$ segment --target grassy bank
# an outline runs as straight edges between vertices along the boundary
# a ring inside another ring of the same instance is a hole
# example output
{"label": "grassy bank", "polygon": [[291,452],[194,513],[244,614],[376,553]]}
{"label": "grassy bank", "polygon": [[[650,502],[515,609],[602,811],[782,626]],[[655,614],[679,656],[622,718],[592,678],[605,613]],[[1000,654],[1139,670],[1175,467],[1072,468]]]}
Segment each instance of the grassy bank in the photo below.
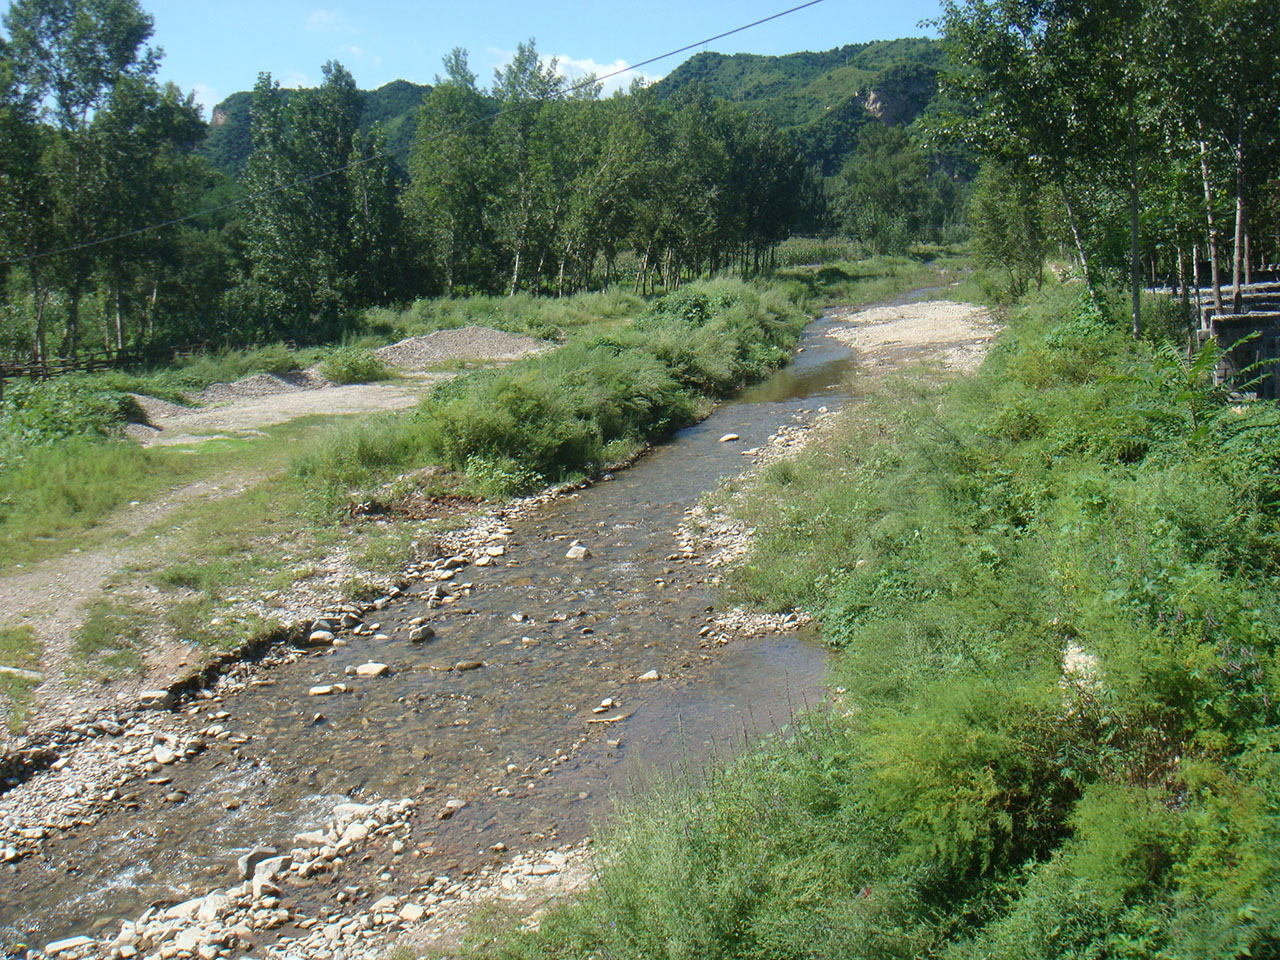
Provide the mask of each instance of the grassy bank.
{"label": "grassy bank", "polygon": [[735,584],[741,596],[778,609],[801,603],[818,613],[827,638],[845,652],[835,673],[836,706],[697,785],[673,785],[622,814],[603,850],[603,880],[580,904],[544,918],[541,931],[490,948],[507,957],[897,957],[1000,958],[1261,956],[1280,944],[1280,691],[1278,574],[1280,570],[1280,418],[1271,404],[1231,404],[1178,348],[1128,340],[1122,318],[1094,314],[1069,287],[1022,306],[980,373],[949,384],[916,374],[865,392],[831,442],[793,464],[770,468],[745,510],[758,527],[758,550]]}
{"label": "grassy bank", "polygon": [[438,385],[413,415],[392,417],[317,439],[314,448],[295,462],[295,475],[333,500],[388,473],[426,462],[441,464],[466,478],[462,490],[494,497],[529,491],[550,483],[591,475],[608,460],[617,460],[705,414],[709,403],[785,362],[807,318],[803,291],[789,287],[760,289],[739,281],[717,281],[686,286],[653,302],[631,325],[609,329],[586,328],[555,352]]}

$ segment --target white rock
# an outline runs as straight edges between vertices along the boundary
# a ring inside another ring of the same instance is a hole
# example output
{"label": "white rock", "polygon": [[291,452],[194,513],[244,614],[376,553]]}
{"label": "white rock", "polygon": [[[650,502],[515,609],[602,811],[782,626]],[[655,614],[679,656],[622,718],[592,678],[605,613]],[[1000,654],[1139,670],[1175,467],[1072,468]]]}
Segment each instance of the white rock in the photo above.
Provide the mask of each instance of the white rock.
{"label": "white rock", "polygon": [[425,915],[427,911],[425,907],[416,903],[408,903],[399,911],[398,916],[404,921],[408,923],[416,922],[422,919]]}
{"label": "white rock", "polygon": [[175,752],[164,745],[157,745],[153,752],[153,758],[156,763],[163,765],[173,764],[177,760],[177,756]]}
{"label": "white rock", "polygon": [[348,821],[358,818],[365,818],[376,810],[375,805],[349,802],[336,805],[333,809],[333,817],[340,821]]}
{"label": "white rock", "polygon": [[313,630],[308,637],[308,644],[316,646],[331,645],[335,638],[333,633],[327,630]]}
{"label": "white rock", "polygon": [[352,824],[346,828],[342,835],[339,846],[348,846],[363,840],[368,836],[369,830],[363,823],[359,822]]}
{"label": "white rock", "polygon": [[565,555],[567,559],[574,560],[583,560],[591,557],[592,555],[589,549],[582,545],[574,545],[568,550]]}
{"label": "white rock", "polygon": [[736,441],[740,439],[739,435],[735,433],[727,433],[720,438],[719,442],[723,443],[728,442]]}
{"label": "white rock", "polygon": [[46,945],[44,952],[46,956],[52,956],[94,944],[94,939],[86,936],[78,936],[52,942]]}
{"label": "white rock", "polygon": [[657,670],[650,670],[636,678],[638,682],[651,682],[660,680],[660,675]]}
{"label": "white rock", "polygon": [[355,672],[358,677],[365,678],[376,678],[386,675],[390,669],[388,665],[384,663],[374,662],[368,662],[357,667]]}

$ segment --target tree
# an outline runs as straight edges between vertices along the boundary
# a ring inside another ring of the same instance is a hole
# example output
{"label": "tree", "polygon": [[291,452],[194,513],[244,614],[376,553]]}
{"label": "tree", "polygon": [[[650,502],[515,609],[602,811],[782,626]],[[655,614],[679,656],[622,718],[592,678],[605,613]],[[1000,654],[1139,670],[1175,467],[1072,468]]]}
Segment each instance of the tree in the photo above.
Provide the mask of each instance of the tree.
{"label": "tree", "polygon": [[875,123],[863,128],[856,149],[841,172],[834,201],[838,216],[846,232],[876,253],[900,252],[925,229],[934,197],[926,155],[901,128]]}
{"label": "tree", "polygon": [[293,91],[288,98],[269,74],[262,74],[255,88],[252,114],[254,149],[247,166],[245,179],[249,198],[245,238],[253,285],[245,294],[267,315],[267,327],[313,334],[336,327],[348,310],[389,296],[394,256],[387,246],[397,229],[391,195],[389,160],[379,155],[384,141],[376,130],[367,142],[359,135],[360,99],[353,77],[340,63],[330,62],[323,66],[324,81],[318,89]]}

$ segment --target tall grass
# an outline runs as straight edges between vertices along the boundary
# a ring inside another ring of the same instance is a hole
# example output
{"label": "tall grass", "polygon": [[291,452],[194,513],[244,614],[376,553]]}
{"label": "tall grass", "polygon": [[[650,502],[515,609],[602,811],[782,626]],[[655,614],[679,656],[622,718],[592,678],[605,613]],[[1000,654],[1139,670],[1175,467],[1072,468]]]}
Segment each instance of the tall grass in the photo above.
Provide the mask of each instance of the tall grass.
{"label": "tall grass", "polygon": [[740,595],[782,608],[803,602],[820,617],[827,639],[841,649],[833,710],[732,765],[706,785],[658,795],[623,815],[602,853],[603,873],[597,890],[496,951],[512,957],[876,957],[1017,958],[1261,956],[1280,944],[1280,665],[1280,417],[1272,404],[1232,405],[1209,378],[1212,356],[1188,365],[1182,345],[1133,342],[1122,320],[1055,292],[1018,313],[980,373],[938,391],[905,381],[854,405],[841,438],[765,478],[746,514],[758,526],[758,549],[736,580]]}
{"label": "tall grass", "polygon": [[296,459],[294,474],[322,490],[326,499],[385,470],[427,461],[441,463],[467,475],[476,490],[491,496],[506,495],[593,472],[601,466],[608,451],[657,439],[699,418],[712,400],[784,363],[806,319],[795,291],[761,290],[736,280],[687,286],[654,302],[634,325],[605,332],[593,327],[551,354],[528,358],[506,368],[479,372],[438,386],[412,417],[386,419],[319,439],[316,448]]}

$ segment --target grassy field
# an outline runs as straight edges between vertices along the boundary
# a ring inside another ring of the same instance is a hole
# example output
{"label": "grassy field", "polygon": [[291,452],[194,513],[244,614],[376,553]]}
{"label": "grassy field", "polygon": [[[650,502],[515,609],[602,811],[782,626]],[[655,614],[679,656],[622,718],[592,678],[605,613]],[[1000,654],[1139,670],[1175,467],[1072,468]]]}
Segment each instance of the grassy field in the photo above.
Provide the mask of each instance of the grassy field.
{"label": "grassy field", "polygon": [[1189,363],[1182,345],[1131,341],[1121,315],[1097,312],[1068,287],[1048,289],[1014,311],[1008,329],[977,376],[948,382],[929,370],[866,388],[832,437],[793,464],[771,468],[748,498],[745,515],[757,527],[758,548],[733,585],[739,597],[778,610],[802,603],[819,617],[827,641],[843,652],[833,675],[833,704],[752,753],[695,781],[669,784],[620,813],[601,848],[601,881],[578,904],[551,912],[536,935],[506,936],[476,951],[504,957],[980,958],[1269,956],[1280,942],[1280,625],[1280,417],[1271,403],[1233,403],[1211,384],[1212,354]]}

